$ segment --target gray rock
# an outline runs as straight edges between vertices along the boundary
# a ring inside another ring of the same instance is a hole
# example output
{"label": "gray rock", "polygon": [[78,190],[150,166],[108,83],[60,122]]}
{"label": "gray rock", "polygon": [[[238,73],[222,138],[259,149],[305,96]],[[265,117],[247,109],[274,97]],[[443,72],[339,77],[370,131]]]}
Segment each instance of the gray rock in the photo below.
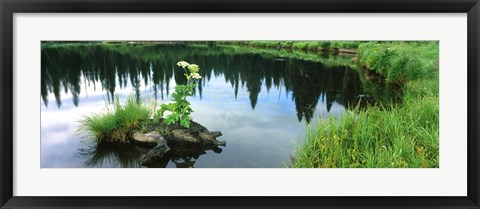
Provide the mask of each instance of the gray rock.
{"label": "gray rock", "polygon": [[164,121],[160,121],[150,128],[157,130],[162,130],[163,136],[155,131],[143,134],[144,133],[138,133],[133,134],[133,139],[136,143],[154,146],[141,160],[143,165],[152,165],[165,164],[169,162],[164,160],[170,157],[167,156],[182,156],[186,153],[204,153],[205,150],[214,150],[214,152],[221,152],[221,149],[217,146],[226,146],[226,141],[219,141],[215,139],[223,134],[218,131],[210,131],[202,125],[192,121],[191,125],[188,129],[176,124],[166,125],[162,123]]}
{"label": "gray rock", "polygon": [[164,143],[167,144],[167,143],[163,137],[159,133],[155,131],[153,131],[149,132],[144,134],[144,133],[137,132],[133,134],[133,140],[138,143],[143,144],[150,145],[154,146],[160,143]]}
{"label": "gray rock", "polygon": [[178,146],[185,145],[197,146],[214,145],[225,146],[227,142],[223,141],[218,141],[216,138],[222,135],[221,132],[215,131],[211,132],[206,129],[193,130],[187,129],[175,129],[171,131],[171,132],[173,136],[173,142],[172,140],[170,144]]}
{"label": "gray rock", "polygon": [[167,144],[167,142],[159,133],[155,131],[152,131],[144,134],[138,132],[133,135],[133,139],[134,139],[136,143],[152,145],[156,145],[141,159],[142,164],[146,164],[157,161],[162,159],[162,158],[166,153],[170,151],[170,149]]}
{"label": "gray rock", "polygon": [[210,144],[214,145],[225,146],[226,144],[226,142],[224,141],[218,141],[216,138],[223,135],[222,134],[222,133],[218,131],[207,131],[205,132],[200,132],[199,135],[203,142],[203,144]]}
{"label": "gray rock", "polygon": [[175,139],[175,143],[182,144],[192,144],[201,143],[200,138],[193,136],[192,132],[186,129],[174,129],[176,130],[172,130],[172,134],[174,139]]}
{"label": "gray rock", "polygon": [[141,163],[144,164],[152,164],[152,163],[157,161],[161,161],[164,155],[165,157],[166,153],[170,151],[170,149],[167,145],[166,141],[164,140],[162,141],[149,151],[147,153],[141,160]]}

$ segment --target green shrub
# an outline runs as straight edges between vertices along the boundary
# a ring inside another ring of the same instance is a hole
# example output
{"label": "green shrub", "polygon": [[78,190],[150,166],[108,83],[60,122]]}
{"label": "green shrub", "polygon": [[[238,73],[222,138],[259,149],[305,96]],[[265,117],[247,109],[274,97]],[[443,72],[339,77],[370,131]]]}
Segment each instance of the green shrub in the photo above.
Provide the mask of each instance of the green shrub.
{"label": "green shrub", "polygon": [[438,42],[427,42],[423,43],[409,42],[390,42],[386,43],[380,42],[374,42],[372,43],[366,43],[359,46],[357,53],[360,63],[364,64],[368,69],[384,75],[389,82],[404,82],[418,79],[431,78],[435,77],[438,72],[434,69],[438,69]]}
{"label": "green shrub", "polygon": [[300,42],[294,42],[292,46],[293,49],[302,50],[306,50],[307,48],[308,42],[298,41]]}
{"label": "green shrub", "polygon": [[308,50],[311,51],[317,51],[320,46],[320,43],[315,41],[316,42],[311,41],[313,42],[308,42],[307,47]]}
{"label": "green shrub", "polygon": [[323,41],[320,43],[320,47],[323,49],[329,49],[331,44],[329,41]]}

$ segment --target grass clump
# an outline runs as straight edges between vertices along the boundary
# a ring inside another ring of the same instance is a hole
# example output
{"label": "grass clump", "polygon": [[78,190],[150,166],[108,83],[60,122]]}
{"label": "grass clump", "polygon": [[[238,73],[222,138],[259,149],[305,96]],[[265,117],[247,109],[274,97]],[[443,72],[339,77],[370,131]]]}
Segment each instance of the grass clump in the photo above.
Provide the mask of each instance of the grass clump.
{"label": "grass clump", "polygon": [[132,96],[127,97],[125,105],[122,106],[117,98],[112,108],[107,108],[107,112],[99,114],[95,114],[88,116],[84,116],[80,121],[79,133],[84,133],[93,138],[99,143],[107,142],[128,143],[129,138],[133,131],[139,129],[147,123],[152,113],[152,109],[148,106],[141,103],[141,101],[138,101]]}
{"label": "grass clump", "polygon": [[308,167],[339,168],[435,168],[439,167],[439,98],[438,61],[438,42],[429,42],[423,43],[411,42],[393,43],[367,43],[359,47],[360,63],[383,75],[391,82],[402,83],[402,93],[401,102],[387,106],[381,106],[371,107],[364,110],[347,111],[341,118],[330,117],[326,119],[321,118],[316,126],[308,128],[305,141],[298,149],[296,153],[296,159],[293,163],[293,167],[303,168]]}

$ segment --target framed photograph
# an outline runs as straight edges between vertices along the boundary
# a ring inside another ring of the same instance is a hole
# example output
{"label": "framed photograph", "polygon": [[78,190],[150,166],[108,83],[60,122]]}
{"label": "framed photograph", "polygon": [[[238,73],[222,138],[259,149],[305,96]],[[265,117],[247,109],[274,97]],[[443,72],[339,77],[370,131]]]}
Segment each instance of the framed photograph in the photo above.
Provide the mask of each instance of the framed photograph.
{"label": "framed photograph", "polygon": [[1,127],[0,208],[352,208],[479,208],[478,84],[479,80],[479,0],[455,1],[451,0],[417,1],[298,1],[284,0],[237,1],[195,0],[176,1],[156,0],[139,2],[126,0],[58,1],[1,1],[2,20],[1,47]]}

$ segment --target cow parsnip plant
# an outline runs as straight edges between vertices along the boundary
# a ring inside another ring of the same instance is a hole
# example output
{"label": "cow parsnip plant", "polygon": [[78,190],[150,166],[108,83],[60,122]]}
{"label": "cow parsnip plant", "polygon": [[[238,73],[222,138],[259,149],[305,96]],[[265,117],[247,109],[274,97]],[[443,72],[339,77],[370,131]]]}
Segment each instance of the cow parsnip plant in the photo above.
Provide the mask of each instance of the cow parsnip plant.
{"label": "cow parsnip plant", "polygon": [[157,115],[162,118],[167,111],[172,114],[165,116],[164,123],[167,124],[171,124],[180,123],[183,127],[188,128],[190,127],[191,118],[190,115],[194,110],[190,107],[190,103],[187,101],[187,97],[193,96],[193,92],[196,86],[196,81],[202,78],[199,73],[200,69],[198,65],[194,64],[190,64],[185,61],[181,61],[176,64],[181,67],[182,67],[185,72],[184,74],[187,79],[187,85],[176,85],[175,90],[172,94],[172,103],[165,103],[161,105]]}

